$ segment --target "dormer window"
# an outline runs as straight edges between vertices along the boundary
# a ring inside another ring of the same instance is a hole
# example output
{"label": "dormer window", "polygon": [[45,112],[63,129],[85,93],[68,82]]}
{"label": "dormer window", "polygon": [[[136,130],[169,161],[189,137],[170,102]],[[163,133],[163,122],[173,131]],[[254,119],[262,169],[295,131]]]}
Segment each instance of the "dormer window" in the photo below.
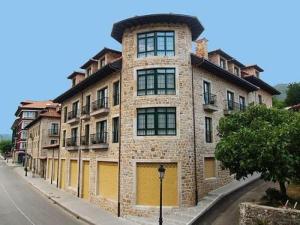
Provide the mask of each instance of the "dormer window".
{"label": "dormer window", "polygon": [[220,67],[224,69],[228,68],[226,66],[226,60],[224,58],[220,58]]}
{"label": "dormer window", "polygon": [[260,74],[258,73],[260,72],[256,70],[255,73],[255,74],[258,79]]}
{"label": "dormer window", "polygon": [[92,70],[90,66],[88,69],[87,67],[87,71],[85,72],[87,72],[87,76],[90,76],[92,74]]}
{"label": "dormer window", "polygon": [[76,84],[76,79],[74,77],[72,80],[72,86],[75,86]]}
{"label": "dormer window", "polygon": [[105,58],[102,58],[100,61],[100,68],[103,68],[105,65]]}
{"label": "dormer window", "polygon": [[137,35],[138,48],[137,57],[140,58],[150,56],[174,56],[175,52],[174,31],[157,31],[159,32],[155,32],[141,33]]}
{"label": "dormer window", "polygon": [[240,71],[239,67],[235,66],[234,67],[234,74],[238,76],[240,76]]}

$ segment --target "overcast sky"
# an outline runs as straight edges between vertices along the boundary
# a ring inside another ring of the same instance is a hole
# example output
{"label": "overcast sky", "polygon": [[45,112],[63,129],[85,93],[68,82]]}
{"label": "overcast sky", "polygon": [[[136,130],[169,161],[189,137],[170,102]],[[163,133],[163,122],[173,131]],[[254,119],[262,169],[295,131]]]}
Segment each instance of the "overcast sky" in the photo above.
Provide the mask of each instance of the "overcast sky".
{"label": "overcast sky", "polygon": [[273,85],[280,83],[287,83],[300,80],[298,67],[300,47],[299,42],[300,0],[281,1],[261,0],[228,0],[224,1],[216,0],[133,0],[112,1],[68,0],[50,0],[46,1],[36,0],[0,0],[0,64],[1,68],[0,77],[0,96],[1,100],[0,117],[0,133],[11,133],[10,128],[19,102],[26,99],[37,100],[53,99],[70,87],[70,82],[66,78],[72,71],[76,70],[88,59],[104,47],[114,48],[120,51],[121,45],[110,36],[113,23],[132,16],[154,13],[179,13],[197,16],[205,28],[202,37],[206,37],[209,41],[209,50],[221,48],[225,51],[245,64],[257,64],[265,70],[261,78]]}

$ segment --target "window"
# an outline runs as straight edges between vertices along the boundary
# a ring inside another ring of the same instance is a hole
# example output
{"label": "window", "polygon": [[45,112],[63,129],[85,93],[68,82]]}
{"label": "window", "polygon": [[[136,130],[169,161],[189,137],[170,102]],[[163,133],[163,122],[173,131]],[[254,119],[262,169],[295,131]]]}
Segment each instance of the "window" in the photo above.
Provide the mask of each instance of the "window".
{"label": "window", "polygon": [[239,99],[240,110],[243,111],[246,109],[245,97],[240,96]]}
{"label": "window", "polygon": [[212,119],[209,117],[205,117],[205,134],[206,142],[208,143],[212,143]]}
{"label": "window", "polygon": [[103,88],[105,89],[98,90],[97,93],[97,98],[96,105],[94,105],[95,109],[106,108],[108,106],[108,102],[107,95],[108,97],[108,92],[107,88]]}
{"label": "window", "polygon": [[31,122],[29,121],[24,121],[22,124],[21,128],[23,129]]}
{"label": "window", "polygon": [[77,134],[78,128],[76,127],[77,128],[72,128],[71,131],[71,146],[76,146],[77,144]]}
{"label": "window", "polygon": [[58,135],[58,123],[52,123],[51,126],[50,130],[51,128],[51,134]]}
{"label": "window", "polygon": [[228,110],[233,110],[234,108],[234,93],[230,91],[227,91],[227,104]]}
{"label": "window", "polygon": [[64,123],[68,122],[67,121],[67,107],[64,107],[64,118],[63,116],[64,120]]}
{"label": "window", "polygon": [[137,109],[137,135],[140,136],[163,135],[176,135],[176,108],[166,107],[159,107],[157,108],[143,108]]}
{"label": "window", "polygon": [[36,112],[32,111],[24,111],[23,114],[23,118],[25,118],[34,119],[36,116]]}
{"label": "window", "polygon": [[138,95],[152,95],[159,94],[157,95],[164,94],[175,94],[175,69],[173,68],[159,68],[155,69],[137,70],[137,83]]}
{"label": "window", "polygon": [[259,78],[259,74],[260,76],[259,71],[255,71],[255,74],[257,78]]}
{"label": "window", "polygon": [[91,67],[87,68],[87,76],[90,76],[92,73]]}
{"label": "window", "polygon": [[214,157],[205,157],[204,160],[204,175],[206,179],[208,178],[212,178],[216,177],[216,162]]}
{"label": "window", "polygon": [[90,131],[90,126],[91,125],[87,124],[85,126],[85,133],[84,131],[85,136],[81,139],[83,140],[81,140],[83,145],[89,145],[89,141]]}
{"label": "window", "polygon": [[90,109],[91,99],[90,101],[91,97],[90,95],[89,95],[85,97],[85,105],[82,110],[82,114],[87,115],[91,114],[90,113]]}
{"label": "window", "polygon": [[258,97],[259,104],[262,104],[263,103],[262,98],[261,94],[260,96],[259,94]]}
{"label": "window", "polygon": [[78,112],[79,102],[77,101],[73,103],[72,106],[72,110],[73,114],[72,112],[72,118],[74,118],[78,117]]}
{"label": "window", "polygon": [[120,82],[118,81],[114,83],[113,86],[113,105],[119,105],[119,97],[120,99],[119,94]]}
{"label": "window", "polygon": [[100,68],[103,68],[105,65],[105,58],[102,58],[100,61]]}
{"label": "window", "polygon": [[226,60],[224,58],[220,58],[220,67],[224,69],[226,69]]}
{"label": "window", "polygon": [[205,81],[203,82],[204,98],[204,103],[207,104],[211,104],[212,99],[211,98],[211,84],[209,82]]}
{"label": "window", "polygon": [[142,33],[138,34],[137,38],[138,40],[138,52],[137,56],[139,57],[156,56],[174,56],[175,54],[174,32],[172,31],[164,31],[160,32],[154,32]]}
{"label": "window", "polygon": [[21,132],[21,139],[26,139],[27,137],[27,131],[25,130]]}
{"label": "window", "polygon": [[72,80],[72,86],[75,86],[76,84],[76,79],[74,77]]}
{"label": "window", "polygon": [[63,133],[62,142],[62,146],[65,147],[66,145],[66,130],[64,130]]}
{"label": "window", "polygon": [[234,69],[234,74],[238,76],[240,76],[240,69],[239,68],[235,66]]}
{"label": "window", "polygon": [[107,143],[107,121],[105,120],[103,121],[97,122],[96,125],[96,135],[97,136],[93,137],[93,144],[106,143]]}
{"label": "window", "polygon": [[113,143],[118,143],[119,139],[118,141],[119,137],[119,117],[115,117],[114,119],[113,117]]}
{"label": "window", "polygon": [[50,145],[52,145],[57,143],[57,140],[52,139],[51,141],[50,139]]}

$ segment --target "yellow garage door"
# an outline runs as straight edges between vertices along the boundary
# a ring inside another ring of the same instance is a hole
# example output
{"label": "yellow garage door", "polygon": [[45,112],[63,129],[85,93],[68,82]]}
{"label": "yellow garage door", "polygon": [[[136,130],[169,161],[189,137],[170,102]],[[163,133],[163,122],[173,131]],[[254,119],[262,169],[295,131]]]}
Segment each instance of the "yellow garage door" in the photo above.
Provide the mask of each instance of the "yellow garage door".
{"label": "yellow garage door", "polygon": [[53,174],[54,172],[53,177],[53,181],[56,182],[57,182],[58,172],[58,159],[54,159],[54,163]]}
{"label": "yellow garage door", "polygon": [[216,177],[216,165],[215,158],[213,157],[205,157],[204,160],[204,172],[205,178],[209,178]]}
{"label": "yellow garage door", "polygon": [[47,178],[50,179],[51,179],[52,173],[52,159],[49,159],[48,157],[47,162]]}
{"label": "yellow garage door", "polygon": [[78,172],[78,167],[77,160],[70,160],[70,180],[69,185],[74,188],[77,188]]}
{"label": "yellow garage door", "polygon": [[[159,205],[160,187],[160,183],[158,169],[160,165],[159,163],[138,163],[137,166],[137,205],[149,205],[154,206]],[[164,163],[166,170],[165,175],[163,181],[163,205],[168,206],[174,206],[178,205],[178,188],[177,167],[177,163]]]}
{"label": "yellow garage door", "polygon": [[82,181],[82,197],[85,199],[89,199],[90,193],[90,186],[89,177],[90,179],[89,174],[89,161],[83,161],[83,165],[82,169],[83,167],[82,176],[83,174]]}
{"label": "yellow garage door", "polygon": [[65,183],[66,175],[65,177],[66,170],[65,159],[62,159],[61,161],[60,176],[60,188],[63,189],[65,188]]}
{"label": "yellow garage door", "polygon": [[114,162],[98,162],[98,182],[97,189],[98,187],[97,193],[101,196],[109,199],[116,200],[117,200],[118,192],[118,163]]}

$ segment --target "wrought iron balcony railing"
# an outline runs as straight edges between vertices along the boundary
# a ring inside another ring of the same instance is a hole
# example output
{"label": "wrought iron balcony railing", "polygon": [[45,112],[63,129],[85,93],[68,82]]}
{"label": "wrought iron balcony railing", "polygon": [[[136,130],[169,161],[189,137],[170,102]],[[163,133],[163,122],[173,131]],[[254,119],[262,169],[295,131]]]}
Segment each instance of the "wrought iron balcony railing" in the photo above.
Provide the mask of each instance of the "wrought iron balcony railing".
{"label": "wrought iron balcony railing", "polygon": [[98,99],[92,103],[92,110],[94,111],[104,108],[108,108],[108,97],[103,97],[105,98]]}
{"label": "wrought iron balcony railing", "polygon": [[77,137],[70,137],[72,138],[67,138],[66,141],[66,145],[67,147],[71,147],[78,146],[77,139]]}
{"label": "wrought iron balcony railing", "polygon": [[105,132],[99,132],[101,133],[91,134],[90,136],[90,140],[92,144],[107,144],[107,134],[109,133]]}

